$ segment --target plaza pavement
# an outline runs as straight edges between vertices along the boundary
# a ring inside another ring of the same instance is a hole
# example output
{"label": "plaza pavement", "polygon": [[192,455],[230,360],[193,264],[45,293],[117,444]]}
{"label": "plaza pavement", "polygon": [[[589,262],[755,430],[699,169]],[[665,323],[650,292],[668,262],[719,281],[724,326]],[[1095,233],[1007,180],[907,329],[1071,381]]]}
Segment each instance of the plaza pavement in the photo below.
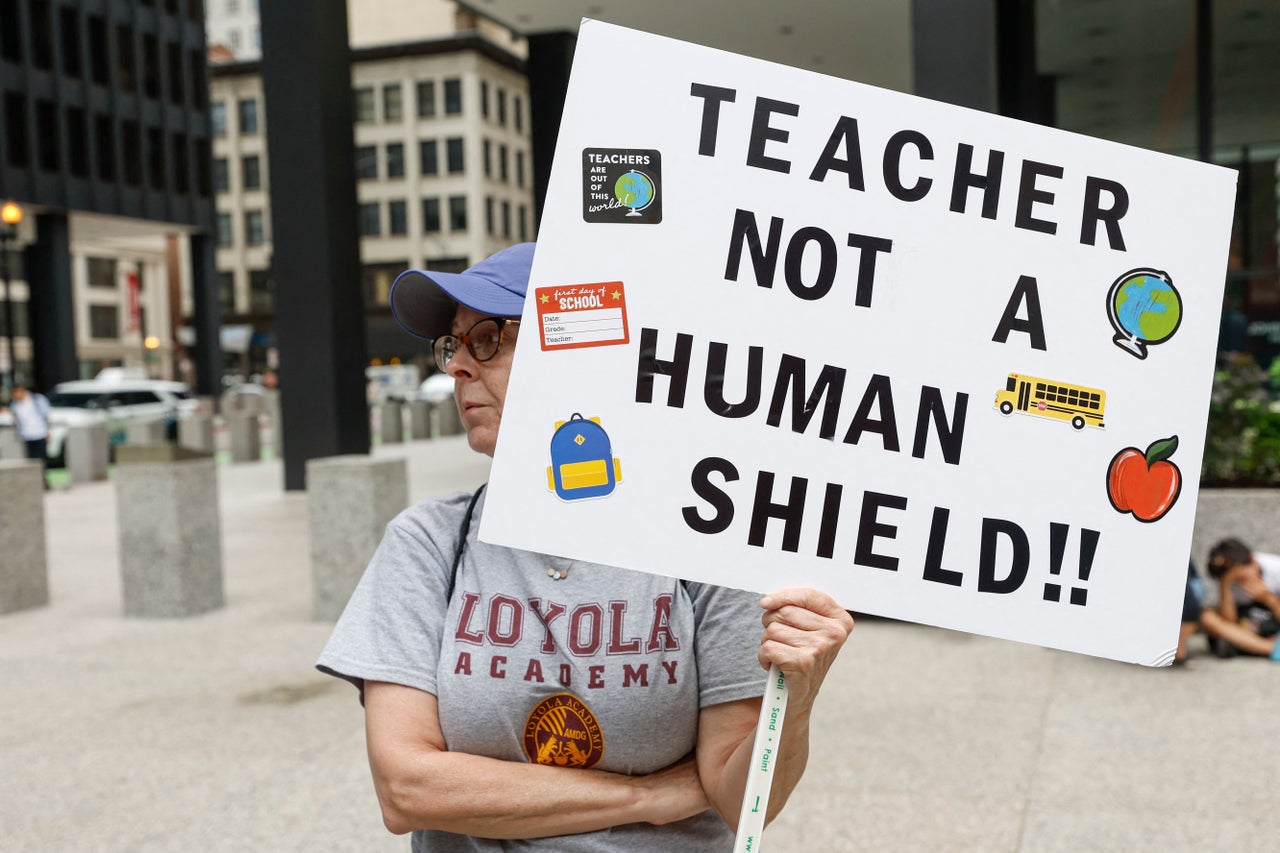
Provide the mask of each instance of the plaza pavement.
{"label": "plaza pavement", "polygon": [[[112,484],[103,482],[50,492],[45,501],[51,594],[49,607],[0,616],[0,851],[408,851],[408,840],[383,830],[366,766],[361,714],[353,689],[311,668],[331,626],[311,621],[306,495],[284,492],[279,461],[219,466],[226,607],[181,621],[122,618]],[[1278,843],[1277,770],[1280,753],[1280,666],[1256,659],[1220,661],[1201,654],[1184,669],[1155,670],[919,626],[863,617],[834,669],[815,713],[809,771],[785,812],[764,836],[765,851],[1201,851],[1263,849]],[[408,458],[411,500],[479,484],[488,466],[459,438],[375,448],[375,455]]]}

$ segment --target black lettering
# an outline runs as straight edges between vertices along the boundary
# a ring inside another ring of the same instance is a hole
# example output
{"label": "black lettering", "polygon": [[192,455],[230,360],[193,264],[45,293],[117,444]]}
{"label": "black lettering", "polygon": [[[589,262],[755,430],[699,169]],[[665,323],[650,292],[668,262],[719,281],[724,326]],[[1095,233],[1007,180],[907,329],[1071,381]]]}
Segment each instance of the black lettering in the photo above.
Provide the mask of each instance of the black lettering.
{"label": "black lettering", "polygon": [[772,288],[780,245],[783,220],[777,217],[771,218],[767,249],[762,243],[754,212],[738,209],[735,214],[725,272],[725,280],[737,281],[744,241],[749,248],[758,286]]}
{"label": "black lettering", "polygon": [[932,421],[942,452],[944,461],[953,465],[959,464],[962,447],[968,395],[964,393],[956,393],[953,423],[948,424],[940,389],[929,386],[922,386],[912,453],[913,458],[924,458],[928,435],[928,424]]}
{"label": "black lettering", "polygon": [[935,506],[931,523],[923,576],[923,580],[960,587],[962,583],[963,576],[961,572],[944,569],[941,565],[949,520],[950,509]]}
{"label": "black lettering", "polygon": [[866,490],[861,508],[854,563],[859,565],[891,571],[897,571],[899,560],[895,557],[874,553],[874,539],[879,538],[896,539],[898,526],[878,522],[878,513],[881,508],[905,510],[908,502],[905,497],[874,492]]}
{"label": "black lettering", "polygon": [[736,90],[694,82],[691,86],[691,96],[704,98],[698,154],[705,156],[714,156],[718,133],[718,124],[721,102],[733,103],[736,98]]}
{"label": "black lettering", "polygon": [[1058,225],[1052,221],[1037,219],[1032,216],[1033,206],[1037,203],[1052,204],[1055,197],[1054,193],[1036,188],[1036,179],[1042,176],[1060,180],[1063,175],[1063,167],[1054,165],[1025,160],[1022,166],[1015,221],[1015,227],[1055,235]]}
{"label": "black lettering", "polygon": [[758,477],[747,544],[758,547],[764,547],[769,519],[783,520],[784,524],[782,549],[786,551],[794,552],[798,551],[808,479],[800,477],[792,477],[790,491],[787,502],[782,504],[773,503],[772,498],[775,475],[768,471],[761,471]]}
{"label": "black lettering", "polygon": [[918,149],[921,160],[933,160],[933,150],[930,142],[921,132],[913,130],[902,130],[892,135],[886,144],[883,161],[883,167],[885,186],[895,198],[904,201],[917,201],[923,199],[931,188],[932,180],[922,175],[910,189],[903,184],[901,173],[901,160],[904,147],[909,144],[913,145]]}
{"label": "black lettering", "polygon": [[[1119,221],[1127,212],[1129,205],[1128,193],[1124,186],[1115,181],[1090,176],[1086,178],[1080,239],[1081,244],[1095,245],[1097,224],[1101,221],[1105,225],[1110,247],[1114,250],[1125,251],[1125,243],[1119,227]],[[1101,195],[1104,190],[1112,197],[1112,205],[1108,208],[1101,207]]]}
{"label": "black lettering", "polygon": [[842,368],[824,365],[807,400],[803,399],[805,380],[805,363],[803,358],[785,354],[780,359],[779,369],[766,422],[769,426],[780,427],[789,387],[791,392],[791,431],[799,433],[804,432],[823,397],[827,395],[819,435],[822,439],[834,438],[846,371]]}
{"label": "black lettering", "polygon": [[[1025,579],[1030,561],[1030,549],[1026,533],[1015,523],[1002,519],[984,518],[982,527],[978,584],[978,591],[999,594],[1007,594],[1018,590]],[[997,579],[995,575],[996,559],[999,543],[997,538],[1003,535],[1008,539],[1013,549],[1013,558],[1008,575],[1002,579]]]}
{"label": "black lettering", "polygon": [[876,257],[879,252],[889,253],[892,249],[892,239],[849,233],[847,240],[847,246],[861,249],[855,300],[855,304],[860,307],[871,307],[876,265]]}
{"label": "black lettering", "polygon": [[739,480],[739,474],[735,466],[727,460],[719,457],[709,457],[701,460],[695,465],[691,475],[691,484],[695,494],[706,502],[716,512],[710,519],[703,518],[694,506],[686,506],[682,508],[682,514],[686,524],[694,531],[706,534],[714,534],[722,532],[728,528],[734,516],[734,507],[731,497],[719,488],[711,483],[709,476],[712,472],[718,473],[728,482]]}
{"label": "black lettering", "polygon": [[691,335],[680,333],[676,334],[675,353],[671,360],[661,360],[656,357],[658,330],[642,327],[637,368],[636,403],[653,403],[654,376],[660,374],[670,377],[667,406],[678,408],[683,408],[689,372],[693,339]]}
{"label": "black lettering", "polygon": [[[814,301],[828,294],[835,280],[836,266],[836,245],[834,239],[821,228],[811,226],[799,229],[790,240],[785,258],[784,274],[788,287],[793,294],[802,299]],[[810,242],[817,242],[820,252],[819,258],[820,264],[816,281],[812,286],[806,285],[801,278],[801,271],[804,253]]]}
{"label": "black lettering", "polygon": [[[1046,350],[1046,340],[1036,278],[1022,274],[1015,286],[993,337],[993,342],[1006,343],[1011,330],[1027,333],[1030,337],[1032,348],[1038,350]],[[1028,316],[1024,319],[1018,317],[1019,309],[1025,302]]]}
{"label": "black lettering", "polygon": [[746,164],[787,174],[790,170],[791,162],[783,159],[766,156],[764,150],[767,142],[774,141],[785,143],[789,138],[789,131],[769,125],[770,115],[777,113],[793,116],[798,116],[800,105],[758,97],[756,101]]}
{"label": "black lettering", "polygon": [[[875,374],[870,381],[842,443],[857,445],[864,432],[870,431],[881,435],[884,449],[888,451],[898,452],[900,448],[890,378],[884,375]],[[877,421],[871,418],[871,412],[874,405],[880,417]]]}
{"label": "black lettering", "polygon": [[969,188],[983,189],[982,217],[993,220],[997,218],[1004,152],[992,149],[989,155],[986,174],[978,174],[971,172],[974,147],[962,142],[958,147],[956,167],[953,181],[950,210],[957,213],[965,213]]}
{"label": "black lettering", "polygon": [[724,397],[725,371],[728,347],[725,343],[711,342],[708,348],[708,363],[704,389],[704,400],[709,410],[722,417],[737,418],[749,416],[757,410],[761,399],[763,354],[763,347],[752,346],[748,349],[747,386],[744,399],[740,403],[729,404]]}
{"label": "black lettering", "polygon": [[[832,133],[810,176],[809,180],[823,182],[830,171],[839,171],[847,174],[849,189],[865,190],[857,120],[846,116],[840,116]],[[846,156],[843,160],[835,155],[842,143]]]}
{"label": "black lettering", "polygon": [[835,539],[842,496],[843,487],[836,483],[828,483],[826,487],[816,553],[818,557],[831,558],[834,552]]}

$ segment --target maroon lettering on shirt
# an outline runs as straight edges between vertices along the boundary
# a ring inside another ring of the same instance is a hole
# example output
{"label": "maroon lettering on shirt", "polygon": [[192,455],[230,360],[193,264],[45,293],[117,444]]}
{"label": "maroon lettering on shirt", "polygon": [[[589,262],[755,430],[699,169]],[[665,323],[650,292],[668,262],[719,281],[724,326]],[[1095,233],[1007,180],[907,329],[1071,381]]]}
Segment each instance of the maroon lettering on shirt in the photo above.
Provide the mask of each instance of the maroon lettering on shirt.
{"label": "maroon lettering on shirt", "polygon": [[670,628],[670,619],[673,596],[670,592],[654,597],[654,615],[648,642],[646,646],[646,652],[652,652],[662,650],[680,650],[680,643]]}
{"label": "maroon lettering on shirt", "polygon": [[541,664],[537,659],[531,659],[525,673],[524,678],[525,682],[534,681],[538,683],[544,683],[544,679]]}
{"label": "maroon lettering on shirt", "polygon": [[523,635],[523,608],[519,600],[505,595],[495,595],[490,602],[489,612],[488,635],[490,642],[497,646],[508,647],[515,647]]}
{"label": "maroon lettering on shirt", "polygon": [[555,654],[556,647],[551,628],[551,624],[566,613],[565,605],[555,602],[548,602],[545,614],[543,611],[541,599],[535,598],[529,600],[530,607],[544,627],[545,631],[541,649],[544,654]]}
{"label": "maroon lettering on shirt", "polygon": [[603,610],[599,604],[584,604],[574,608],[570,616],[569,649],[576,656],[585,657],[594,655],[599,651],[601,644],[601,622],[603,618]]}
{"label": "maroon lettering on shirt", "polygon": [[660,662],[668,676],[668,684],[677,684],[676,671],[678,661],[674,660],[669,661],[665,660]]}
{"label": "maroon lettering on shirt", "polygon": [[589,679],[587,687],[590,689],[597,689],[605,687],[605,683],[602,676],[605,668],[603,665],[593,665],[589,667]]}
{"label": "maroon lettering on shirt", "polygon": [[454,674],[471,675],[471,657],[469,652],[460,652],[457,663],[455,667]]}
{"label": "maroon lettering on shirt", "polygon": [[494,656],[490,663],[490,677],[497,679],[504,679],[506,674],[505,667],[507,660],[506,656]]}
{"label": "maroon lettering on shirt", "polygon": [[623,687],[629,687],[634,681],[643,687],[648,687],[648,664],[644,663],[635,668],[630,664],[623,664]]}
{"label": "maroon lettering on shirt", "polygon": [[484,638],[483,631],[471,630],[470,624],[480,597],[473,592],[465,592],[463,597],[457,630],[455,636],[456,641],[477,645],[483,644]]}
{"label": "maroon lettering on shirt", "polygon": [[610,632],[610,642],[607,648],[607,655],[636,654],[640,652],[641,643],[639,637],[633,637],[623,641],[625,617],[628,607],[628,602],[624,600],[617,600],[609,602],[609,607],[611,619]]}

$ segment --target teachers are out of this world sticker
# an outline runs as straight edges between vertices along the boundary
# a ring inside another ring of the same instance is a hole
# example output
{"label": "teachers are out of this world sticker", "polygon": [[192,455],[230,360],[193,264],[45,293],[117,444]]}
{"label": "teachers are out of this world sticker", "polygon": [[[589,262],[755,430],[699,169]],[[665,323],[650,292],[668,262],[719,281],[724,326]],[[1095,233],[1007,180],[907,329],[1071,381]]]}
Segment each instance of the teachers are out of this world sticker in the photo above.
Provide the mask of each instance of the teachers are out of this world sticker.
{"label": "teachers are out of this world sticker", "polygon": [[629,343],[624,287],[621,281],[537,287],[535,294],[541,332],[541,346],[544,351],[575,348],[625,344]]}

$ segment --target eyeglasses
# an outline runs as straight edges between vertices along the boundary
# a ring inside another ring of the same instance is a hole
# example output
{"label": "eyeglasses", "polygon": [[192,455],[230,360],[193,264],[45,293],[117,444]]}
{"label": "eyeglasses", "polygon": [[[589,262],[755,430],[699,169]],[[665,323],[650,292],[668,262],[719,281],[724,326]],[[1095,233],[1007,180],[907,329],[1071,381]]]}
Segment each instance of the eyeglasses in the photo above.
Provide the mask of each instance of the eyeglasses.
{"label": "eyeglasses", "polygon": [[515,319],[500,317],[487,317],[477,322],[465,333],[458,335],[446,334],[435,339],[433,353],[438,367],[443,369],[459,351],[462,345],[466,346],[472,358],[478,362],[485,362],[497,355],[504,338],[504,329],[509,325],[518,325],[520,321]]}

